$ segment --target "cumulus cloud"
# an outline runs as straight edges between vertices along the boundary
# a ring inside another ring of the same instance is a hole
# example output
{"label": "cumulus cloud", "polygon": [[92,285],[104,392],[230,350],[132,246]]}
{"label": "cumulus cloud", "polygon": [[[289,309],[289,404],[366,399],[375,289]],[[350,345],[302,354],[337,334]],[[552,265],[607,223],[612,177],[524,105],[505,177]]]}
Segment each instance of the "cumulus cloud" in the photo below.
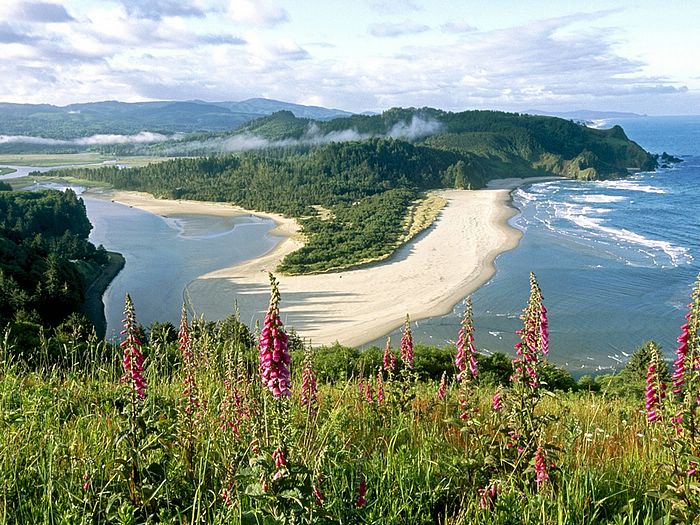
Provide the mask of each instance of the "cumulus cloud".
{"label": "cumulus cloud", "polygon": [[66,10],[64,6],[55,3],[22,1],[14,4],[10,2],[8,8],[9,14],[18,21],[23,22],[52,23],[61,23],[74,21],[74,19]]}
{"label": "cumulus cloud", "polygon": [[374,0],[370,2],[370,7],[377,12],[389,15],[404,14],[407,12],[423,10],[422,8],[418,3],[413,0]]}
{"label": "cumulus cloud", "polygon": [[[190,0],[183,4],[172,0],[158,0],[150,6],[162,6],[161,18],[146,5],[136,12],[136,0],[64,3],[75,21],[39,26],[16,23],[12,13],[27,2],[0,1],[0,38],[0,76],[14,80],[6,84],[2,99],[15,102],[49,102],[63,104],[77,101],[167,99],[239,100],[258,96],[290,101],[322,100],[325,105],[358,111],[383,109],[394,106],[433,106],[458,110],[477,107],[517,110],[532,108],[552,109],[573,106],[655,113],[672,109],[674,98],[686,100],[685,109],[699,99],[692,86],[654,72],[640,56],[625,54],[619,44],[625,35],[624,30],[600,26],[608,11],[529,21],[523,25],[491,30],[472,30],[467,22],[456,20],[435,28],[444,31],[471,31],[466,38],[458,38],[448,46],[439,34],[435,39],[409,37],[430,29],[425,25],[395,17],[388,23],[377,14],[373,20],[356,22],[351,28],[360,36],[366,27],[387,39],[381,48],[358,45],[352,48],[323,26],[301,33],[293,23],[285,27],[284,35],[260,30],[291,19],[288,13],[270,0]],[[202,22],[189,19],[198,15],[197,8],[206,15]],[[320,48],[324,41],[338,48]],[[402,16],[411,16],[408,5]]]}
{"label": "cumulus cloud", "polygon": [[439,27],[443,33],[467,33],[476,31],[478,29],[474,26],[469,24],[465,21],[461,20],[455,20],[444,23]]}
{"label": "cumulus cloud", "polygon": [[376,37],[396,37],[405,35],[421,33],[430,30],[429,26],[408,20],[397,23],[378,23],[370,25],[369,30],[370,34]]}
{"label": "cumulus cloud", "polygon": [[272,27],[289,20],[289,16],[286,10],[276,5],[269,0],[230,0],[228,8],[228,15],[234,21],[255,26],[264,27]]}
{"label": "cumulus cloud", "polygon": [[4,44],[17,43],[28,43],[32,41],[31,35],[19,32],[9,24],[5,22],[0,22],[0,43]]}
{"label": "cumulus cloud", "polygon": [[165,17],[175,16],[180,17],[192,17],[201,18],[205,16],[205,11],[200,7],[189,1],[183,0],[119,0],[129,14],[137,17],[155,20],[160,20]]}

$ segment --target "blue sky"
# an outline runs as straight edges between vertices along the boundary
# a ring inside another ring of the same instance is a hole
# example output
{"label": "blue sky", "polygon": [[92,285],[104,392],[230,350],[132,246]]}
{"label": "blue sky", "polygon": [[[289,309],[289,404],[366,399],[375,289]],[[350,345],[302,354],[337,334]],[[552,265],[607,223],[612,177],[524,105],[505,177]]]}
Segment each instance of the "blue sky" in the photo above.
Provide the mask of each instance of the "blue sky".
{"label": "blue sky", "polygon": [[533,109],[556,111],[586,109],[661,114],[700,114],[700,32],[696,29],[700,14],[700,1],[589,1],[357,0],[353,2],[330,0],[72,0],[62,1],[2,0],[0,12],[0,101],[63,104],[111,99],[130,101],[171,99],[240,100],[257,96],[357,111],[379,111],[394,106],[431,106],[451,110],[482,108],[522,111]]}

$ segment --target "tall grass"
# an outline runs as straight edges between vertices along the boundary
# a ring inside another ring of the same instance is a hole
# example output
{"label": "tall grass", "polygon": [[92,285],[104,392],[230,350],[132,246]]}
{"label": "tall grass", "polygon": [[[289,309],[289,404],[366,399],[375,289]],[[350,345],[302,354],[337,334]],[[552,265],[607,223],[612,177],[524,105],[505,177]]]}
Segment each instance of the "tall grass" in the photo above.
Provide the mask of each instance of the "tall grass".
{"label": "tall grass", "polygon": [[[0,520],[1,524],[56,523],[244,523],[508,524],[669,523],[673,502],[664,494],[676,474],[666,467],[674,458],[657,426],[648,423],[640,399],[587,392],[551,392],[541,385],[535,403],[526,390],[528,382],[503,390],[508,405],[519,388],[527,399],[532,436],[547,453],[548,481],[538,484],[534,442],[527,441],[528,452],[515,453],[510,445],[512,414],[491,408],[495,387],[475,380],[469,385],[469,417],[464,419],[464,387],[456,378],[456,366],[440,399],[436,381],[419,381],[411,368],[367,370],[363,376],[319,385],[313,409],[299,398],[314,356],[291,364],[291,397],[275,397],[260,381],[258,351],[248,330],[236,320],[217,324],[195,320],[186,328],[189,356],[182,355],[182,338],[153,335],[143,347],[146,394],[135,411],[129,382],[121,382],[121,351],[93,338],[76,342],[75,351],[93,357],[70,359],[49,367],[31,366],[17,359],[9,337],[0,338]],[[386,395],[382,401],[376,399],[378,373]],[[187,388],[196,384],[197,407]]]}

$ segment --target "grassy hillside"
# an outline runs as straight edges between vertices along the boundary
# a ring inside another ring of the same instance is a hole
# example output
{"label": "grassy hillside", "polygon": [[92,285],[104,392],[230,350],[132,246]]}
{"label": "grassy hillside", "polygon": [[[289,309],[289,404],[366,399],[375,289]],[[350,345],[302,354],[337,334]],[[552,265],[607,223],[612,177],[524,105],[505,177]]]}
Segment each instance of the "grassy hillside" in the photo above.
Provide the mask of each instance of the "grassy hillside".
{"label": "grassy hillside", "polygon": [[113,347],[93,337],[78,323],[66,324],[50,336],[34,337],[34,360],[25,360],[15,333],[0,337],[0,522],[10,524],[56,522],[74,523],[407,524],[600,524],[695,523],[700,517],[700,500],[697,489],[697,455],[700,444],[696,428],[698,371],[691,365],[700,351],[700,280],[694,292],[672,378],[652,342],[639,349],[620,375],[574,382],[569,374],[548,364],[547,317],[534,275],[515,360],[500,353],[487,357],[476,354],[472,344],[473,323],[468,308],[455,348],[414,347],[407,321],[399,349],[370,349],[362,353],[338,346],[310,350],[282,324],[285,303],[273,283],[271,305],[257,337],[234,316],[215,324],[184,319],[179,328],[155,323],[147,332],[140,327],[134,306],[127,298],[122,347]]}

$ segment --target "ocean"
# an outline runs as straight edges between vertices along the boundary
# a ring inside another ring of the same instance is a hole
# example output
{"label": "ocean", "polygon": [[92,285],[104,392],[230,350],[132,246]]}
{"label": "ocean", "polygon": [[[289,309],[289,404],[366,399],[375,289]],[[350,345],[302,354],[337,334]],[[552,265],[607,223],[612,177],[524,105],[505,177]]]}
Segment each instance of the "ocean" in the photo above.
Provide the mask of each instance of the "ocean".
{"label": "ocean", "polygon": [[[631,139],[653,153],[667,152],[683,158],[683,163],[651,173],[639,173],[622,180],[597,182],[555,181],[524,186],[513,192],[513,205],[520,211],[510,223],[525,233],[517,248],[498,257],[495,277],[473,294],[477,347],[487,353],[498,351],[511,353],[517,337],[514,333],[521,325],[519,317],[529,294],[528,273],[535,272],[549,312],[551,361],[564,366],[577,375],[618,370],[636,348],[648,340],[657,341],[668,356],[672,355],[694,281],[700,271],[700,117],[641,117],[604,122],[604,127],[620,124]],[[417,341],[437,345],[451,344],[456,338],[464,305],[461,301],[450,315],[414,322],[414,336]],[[400,335],[398,331],[391,334],[396,345]]]}

